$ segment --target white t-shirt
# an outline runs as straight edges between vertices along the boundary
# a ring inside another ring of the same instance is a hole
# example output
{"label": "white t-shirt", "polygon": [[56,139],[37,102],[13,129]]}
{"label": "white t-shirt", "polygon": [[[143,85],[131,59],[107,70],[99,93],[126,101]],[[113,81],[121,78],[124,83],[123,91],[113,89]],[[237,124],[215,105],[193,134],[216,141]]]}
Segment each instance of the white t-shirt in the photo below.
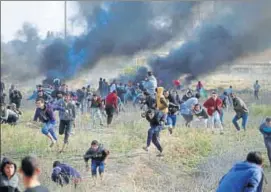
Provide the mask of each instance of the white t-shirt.
{"label": "white t-shirt", "polygon": [[112,84],[110,87],[110,93],[111,93],[116,90],[116,84]]}

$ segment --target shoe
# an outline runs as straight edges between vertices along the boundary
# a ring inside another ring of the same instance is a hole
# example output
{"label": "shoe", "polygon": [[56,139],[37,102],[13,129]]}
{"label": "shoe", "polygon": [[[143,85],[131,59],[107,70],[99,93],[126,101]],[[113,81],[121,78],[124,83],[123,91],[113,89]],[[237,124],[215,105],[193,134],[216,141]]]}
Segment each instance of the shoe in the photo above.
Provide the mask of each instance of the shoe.
{"label": "shoe", "polygon": [[158,155],[157,153],[157,157],[163,157],[164,155],[161,151]]}
{"label": "shoe", "polygon": [[172,135],[173,131],[173,129],[172,128],[168,128],[170,135]]}
{"label": "shoe", "polygon": [[52,148],[54,146],[55,142],[52,142],[49,147]]}
{"label": "shoe", "polygon": [[148,147],[143,147],[143,151],[144,150],[148,152],[149,148],[148,150]]}

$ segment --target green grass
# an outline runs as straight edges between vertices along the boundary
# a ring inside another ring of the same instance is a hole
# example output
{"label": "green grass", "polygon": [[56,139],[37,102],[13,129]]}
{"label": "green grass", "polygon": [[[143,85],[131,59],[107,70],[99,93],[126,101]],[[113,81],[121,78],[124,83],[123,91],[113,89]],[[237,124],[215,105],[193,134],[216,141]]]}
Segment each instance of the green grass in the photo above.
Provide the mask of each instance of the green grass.
{"label": "green grass", "polygon": [[[262,138],[257,128],[259,123],[258,119],[268,114],[270,110],[268,106],[258,106],[254,105],[251,107],[250,122],[247,133],[238,135],[232,126],[226,128],[225,135],[212,134],[202,129],[189,129],[181,127],[176,128],[173,135],[169,136],[167,130],[161,131],[161,143],[164,149],[165,156],[160,159],[156,157],[156,150],[152,144],[149,154],[143,151],[141,147],[145,146],[148,128],[148,124],[144,121],[121,122],[112,128],[106,128],[94,131],[88,130],[81,130],[81,126],[75,129],[75,134],[70,137],[69,149],[65,153],[60,154],[54,149],[49,149],[49,140],[42,134],[40,129],[27,127],[26,122],[31,120],[33,115],[33,111],[25,111],[22,119],[22,123],[15,127],[11,127],[6,125],[1,126],[2,132],[2,154],[9,156],[14,159],[18,164],[20,159],[29,154],[34,154],[40,158],[43,172],[41,176],[41,182],[47,186],[53,191],[74,191],[68,188],[61,190],[49,180],[53,161],[58,160],[68,163],[75,167],[84,175],[91,176],[84,171],[84,164],[82,156],[89,147],[92,140],[97,139],[109,149],[111,153],[109,161],[106,169],[109,175],[105,186],[93,190],[100,191],[116,191],[120,191],[116,185],[121,186],[123,191],[133,191],[134,181],[137,181],[139,191],[159,191],[167,189],[166,184],[171,177],[180,177],[184,173],[192,173],[201,163],[207,163],[210,156],[215,156],[219,157],[230,150],[235,154],[237,149],[242,149],[241,153],[243,156],[249,151],[253,149],[258,149],[263,152],[266,159],[266,151],[264,147]],[[93,181],[89,180],[81,186],[81,191],[86,191],[90,188]],[[150,177],[161,178],[155,183],[148,184],[146,180],[139,177],[148,178]],[[88,115],[81,117],[82,125],[90,124],[90,119]],[[226,113],[226,123],[231,125],[232,113]],[[182,184],[178,181],[170,183],[176,187]],[[63,136],[59,136],[60,145],[63,140]],[[191,182],[191,180],[185,180],[184,182]],[[219,174],[217,178],[222,177]],[[162,184],[160,180],[163,180]]]}
{"label": "green grass", "polygon": [[251,114],[257,116],[261,116],[265,117],[267,116],[271,116],[271,105],[257,105],[255,104],[250,107]]}

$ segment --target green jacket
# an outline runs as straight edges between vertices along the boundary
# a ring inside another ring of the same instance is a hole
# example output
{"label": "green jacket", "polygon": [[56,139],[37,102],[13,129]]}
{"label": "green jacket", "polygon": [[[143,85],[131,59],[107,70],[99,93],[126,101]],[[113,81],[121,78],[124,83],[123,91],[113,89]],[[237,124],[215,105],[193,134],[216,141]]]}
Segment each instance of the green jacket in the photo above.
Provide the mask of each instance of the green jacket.
{"label": "green jacket", "polygon": [[233,99],[233,104],[234,110],[238,116],[241,116],[242,114],[247,113],[249,112],[248,108],[242,99],[238,97],[234,98]]}

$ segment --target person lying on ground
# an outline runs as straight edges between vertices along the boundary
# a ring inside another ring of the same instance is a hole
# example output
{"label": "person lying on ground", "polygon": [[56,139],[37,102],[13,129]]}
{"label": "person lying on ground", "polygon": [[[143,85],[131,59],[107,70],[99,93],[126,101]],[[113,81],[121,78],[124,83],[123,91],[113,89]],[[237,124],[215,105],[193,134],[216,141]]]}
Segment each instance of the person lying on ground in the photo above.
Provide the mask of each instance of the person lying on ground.
{"label": "person lying on ground", "polygon": [[22,159],[21,163],[21,167],[19,172],[21,173],[23,180],[24,187],[27,189],[23,192],[49,192],[49,190],[45,187],[41,186],[40,182],[39,181],[39,176],[41,173],[41,171],[38,160],[34,157],[30,156],[26,156],[26,157]]}
{"label": "person lying on ground", "polygon": [[99,172],[101,180],[103,179],[105,166],[107,160],[109,155],[109,151],[108,150],[104,148],[102,144],[99,144],[97,140],[93,140],[91,143],[91,146],[85,154],[84,157],[84,162],[85,160],[87,171],[89,168],[88,160],[91,159],[91,170],[92,176],[95,180],[97,177],[97,167],[99,170]]}
{"label": "person lying on ground", "polygon": [[10,159],[4,157],[1,163],[0,170],[0,191],[3,192],[19,192],[19,178],[16,172],[17,168],[16,164]]}
{"label": "person lying on ground", "polygon": [[267,149],[267,153],[270,165],[271,167],[271,117],[267,117],[264,122],[260,125],[260,129],[259,129],[262,134],[263,134],[264,140],[265,145]]}
{"label": "person lying on ground", "polygon": [[159,153],[157,156],[162,156],[163,149],[161,146],[159,139],[159,134],[163,127],[165,123],[164,115],[163,112],[162,112],[158,110],[148,110],[146,114],[146,120],[150,123],[150,127],[148,131],[147,142],[147,146],[142,148],[146,151],[149,151],[149,149],[151,142],[154,144],[157,149],[158,149]]}
{"label": "person lying on ground", "polygon": [[247,156],[246,161],[241,162],[234,165],[230,171],[227,174],[223,176],[219,183],[219,186],[216,192],[242,192],[240,191],[247,192],[262,192],[264,176],[262,167],[263,165],[263,158],[261,153],[259,152],[250,152]]}
{"label": "person lying on ground", "polygon": [[54,161],[53,166],[53,170],[51,176],[52,181],[58,184],[63,187],[64,186],[69,184],[73,184],[76,189],[77,186],[81,181],[82,180],[79,172],[74,168],[67,164],[61,163],[58,161]]}

